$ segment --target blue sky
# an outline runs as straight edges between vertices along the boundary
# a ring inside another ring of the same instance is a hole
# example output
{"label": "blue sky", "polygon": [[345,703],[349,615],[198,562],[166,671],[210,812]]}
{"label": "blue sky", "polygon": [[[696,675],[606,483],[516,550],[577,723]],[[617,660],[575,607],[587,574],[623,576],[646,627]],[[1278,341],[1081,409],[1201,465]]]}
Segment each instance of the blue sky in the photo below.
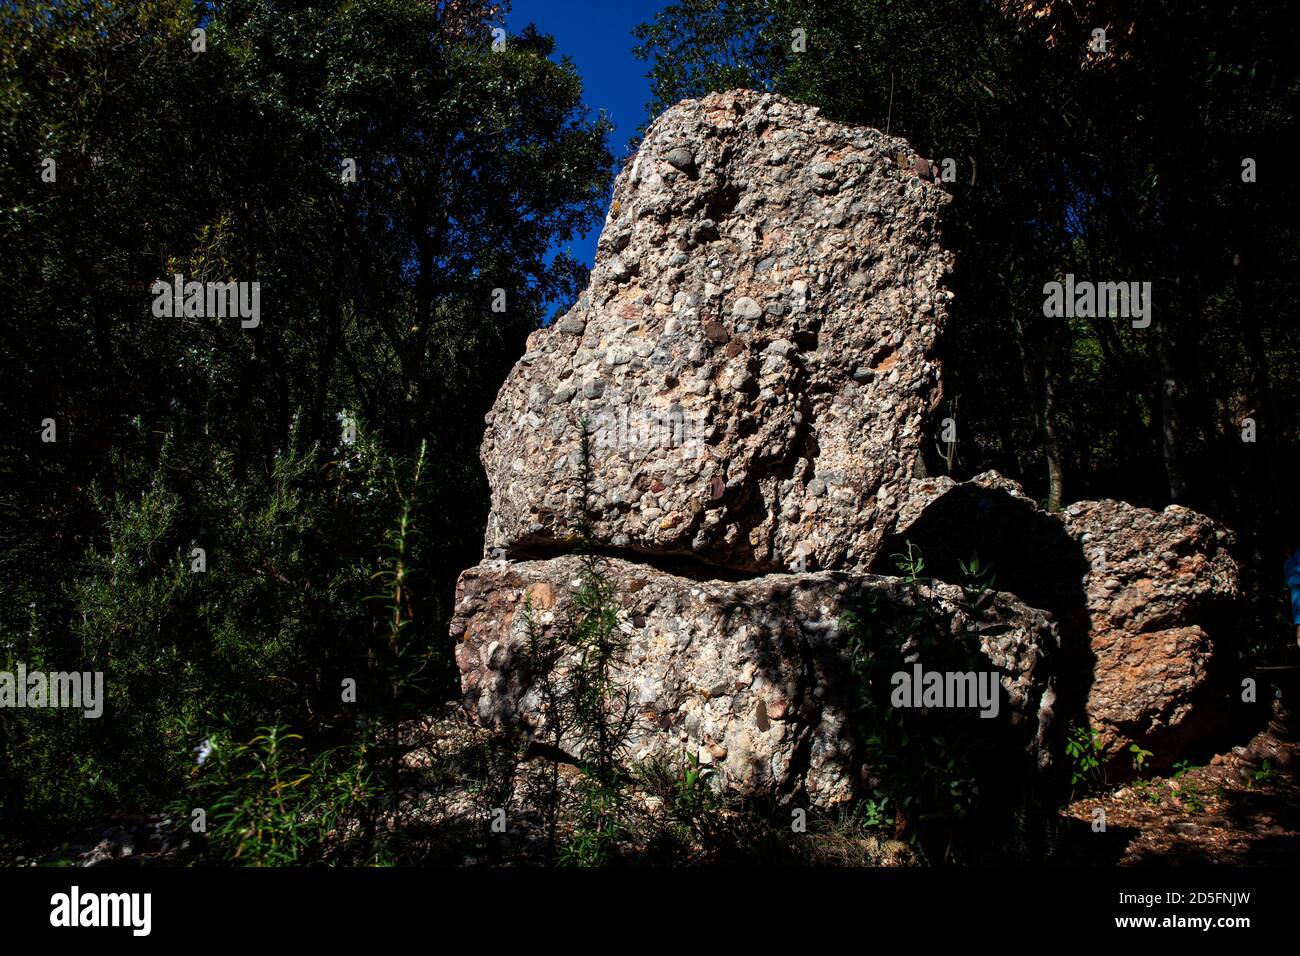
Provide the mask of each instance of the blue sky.
{"label": "blue sky", "polygon": [[[657,11],[667,5],[668,0],[513,0],[506,27],[513,33],[532,21],[541,32],[552,35],[556,41],[556,55],[566,54],[573,60],[583,79],[585,101],[594,112],[603,108],[617,127],[608,139],[611,151],[621,163],[627,143],[645,118],[645,108],[650,96],[646,71],[649,65],[633,57],[632,48],[635,42],[631,32],[638,23],[649,21]],[[572,245],[573,254],[588,265],[592,264],[601,223],[586,235],[575,239]]]}

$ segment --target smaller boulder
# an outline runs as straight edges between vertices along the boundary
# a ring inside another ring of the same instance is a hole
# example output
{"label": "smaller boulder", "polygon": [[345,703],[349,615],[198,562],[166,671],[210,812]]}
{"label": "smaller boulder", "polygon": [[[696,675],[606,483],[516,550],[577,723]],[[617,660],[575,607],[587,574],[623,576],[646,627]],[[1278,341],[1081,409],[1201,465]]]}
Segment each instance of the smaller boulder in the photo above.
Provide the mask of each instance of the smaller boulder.
{"label": "smaller boulder", "polygon": [[993,572],[997,589],[1009,591],[1031,606],[1051,611],[1061,630],[1063,651],[1058,680],[1058,715],[1087,722],[1100,733],[1104,756],[1120,772],[1130,765],[1129,746],[1136,743],[1153,753],[1152,765],[1169,766],[1198,741],[1220,729],[1222,710],[1218,703],[1225,668],[1234,659],[1232,616],[1242,598],[1239,567],[1230,554],[1231,534],[1211,519],[1175,504],[1159,512],[1112,500],[1076,502],[1057,515],[1044,511],[1015,483],[992,471],[962,483],[944,477],[915,479],[888,545],[873,570],[891,574],[886,557],[913,542],[925,557],[925,573],[954,583],[962,580],[961,564],[976,555]]}

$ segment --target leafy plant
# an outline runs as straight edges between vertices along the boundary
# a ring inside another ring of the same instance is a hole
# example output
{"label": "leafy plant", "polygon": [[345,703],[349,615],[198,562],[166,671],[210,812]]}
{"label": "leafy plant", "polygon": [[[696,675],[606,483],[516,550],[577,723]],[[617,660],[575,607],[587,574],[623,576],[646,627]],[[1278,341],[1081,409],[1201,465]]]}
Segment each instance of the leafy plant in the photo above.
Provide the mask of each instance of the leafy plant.
{"label": "leafy plant", "polygon": [[976,552],[968,562],[958,561],[962,579],[961,584],[964,596],[973,613],[978,614],[986,610],[995,598],[996,579],[991,567],[982,563]]}
{"label": "leafy plant", "polygon": [[[484,415],[531,332],[583,287],[588,268],[557,246],[603,217],[613,161],[606,144],[613,124],[585,108],[580,73],[547,36],[525,27],[496,56],[484,57],[482,39],[500,19],[492,4],[330,0],[294,7],[292,30],[274,0],[196,5],[185,0],[6,3],[0,35],[0,154],[57,158],[59,200],[32,171],[0,163],[7,268],[0,277],[5,300],[29,304],[0,325],[0,403],[7,421],[59,423],[56,445],[20,428],[0,435],[0,658],[12,644],[26,662],[105,672],[109,709],[95,721],[0,712],[0,844],[14,835],[43,846],[115,812],[153,812],[187,786],[185,726],[205,727],[228,715],[235,740],[250,740],[259,726],[293,726],[305,751],[346,746],[363,753],[385,783],[373,813],[401,815],[399,724],[441,713],[458,678],[446,634],[455,579],[480,546],[489,490],[477,460]],[[162,317],[149,309],[149,280],[178,273],[195,282],[261,280],[278,317],[246,332],[236,318]],[[277,137],[283,162],[248,164],[240,157]],[[351,443],[335,415],[345,408],[370,426]],[[209,32],[204,56],[179,56],[199,23]],[[365,168],[355,183],[338,174],[346,152]],[[341,704],[341,678],[357,679],[357,703]],[[485,321],[484,305],[500,292],[509,306]],[[407,464],[422,457],[418,496]],[[212,122],[176,127],[176,117],[197,115]],[[206,569],[194,570],[193,549],[206,552]],[[375,546],[388,535],[376,578]],[[147,156],[132,144],[159,142]]]}
{"label": "leafy plant", "polygon": [[[421,704],[428,699],[426,676],[434,658],[430,644],[415,628],[415,601],[411,582],[415,574],[411,555],[418,534],[415,515],[425,464],[427,445],[423,441],[414,460],[405,464],[389,458],[386,462],[392,497],[400,504],[394,527],[387,532],[384,547],[386,555],[370,580],[382,583],[383,591],[366,599],[379,603],[385,626],[382,636],[367,648],[368,699],[375,702],[373,709],[368,707],[363,721],[372,723],[371,733],[378,731],[370,751],[371,760],[383,764],[387,779],[387,796],[394,829],[400,825],[402,807],[400,797],[400,766],[407,748],[401,739],[400,722],[404,716],[418,716]],[[409,465],[409,478],[404,482],[403,465]]]}
{"label": "leafy plant", "polygon": [[1196,788],[1188,784],[1174,791],[1174,795],[1184,810],[1189,813],[1198,813],[1204,811],[1206,806],[1203,794]]}
{"label": "leafy plant", "polygon": [[1271,765],[1270,760],[1266,758],[1261,763],[1260,767],[1256,769],[1248,784],[1248,789],[1252,789],[1256,785],[1267,785],[1275,775],[1276,771]]}
{"label": "leafy plant", "polygon": [[359,811],[376,791],[362,752],[344,749],[325,751],[312,756],[305,751],[302,736],[279,725],[263,727],[257,735],[240,743],[220,732],[207,739],[188,798],[174,803],[170,810],[177,819],[190,820],[195,807],[206,811],[208,848],[225,863],[253,866],[284,866],[326,860],[349,843]]}
{"label": "leafy plant", "polygon": [[696,754],[687,752],[676,756],[660,754],[636,763],[630,768],[636,787],[647,799],[639,802],[640,810],[629,818],[637,834],[638,850],[656,863],[691,864],[709,858],[734,840],[737,834],[728,830],[729,825],[739,822],[744,815],[730,817],[723,814],[726,805],[724,792],[715,785],[718,778],[717,768],[702,763]]}
{"label": "leafy plant", "polygon": [[701,765],[697,754],[690,753],[684,761],[676,787],[675,813],[692,820],[714,804],[714,792],[708,781],[718,773],[714,767]]}
{"label": "leafy plant", "polygon": [[887,795],[879,798],[866,798],[859,805],[863,825],[869,828],[891,828],[894,824],[894,816],[889,807],[890,799]]}
{"label": "leafy plant", "polygon": [[912,586],[921,580],[921,574],[925,566],[924,558],[919,548],[910,540],[906,540],[905,545],[906,551],[890,555],[903,580]]}
{"label": "leafy plant", "polygon": [[[1191,781],[1185,781],[1182,785],[1174,790],[1174,796],[1184,811],[1191,813],[1202,812],[1205,808],[1204,794]],[[1193,770],[1197,768],[1185,759],[1174,763],[1174,769],[1173,780],[1182,780]]]}
{"label": "leafy plant", "polygon": [[626,740],[637,716],[630,690],[619,678],[621,652],[627,642],[619,627],[617,594],[605,574],[604,562],[592,549],[590,498],[590,425],[584,417],[579,420],[578,505],[574,520],[575,544],[583,562],[580,583],[569,604],[568,617],[557,638],[570,660],[565,691],[570,732],[580,753],[579,805],[574,826],[560,857],[561,863],[589,865],[607,861],[625,832],[626,788],[631,779],[625,763]]}
{"label": "leafy plant", "polygon": [[[910,841],[924,839],[940,845],[947,844],[978,803],[981,791],[980,768],[991,754],[992,745],[970,721],[941,709],[926,711],[889,705],[893,675],[918,659],[937,669],[964,671],[979,669],[981,658],[975,636],[964,632],[954,634],[950,618],[940,610],[922,576],[926,562],[919,548],[908,540],[904,551],[893,556],[902,578],[901,601],[885,606],[878,603],[842,615],[841,624],[846,631],[854,699],[853,722],[859,760],[869,769],[870,791],[863,811],[879,825],[891,825]],[[971,607],[981,602],[976,594]]]}
{"label": "leafy plant", "polygon": [[1153,756],[1153,752],[1144,749],[1135,743],[1130,745],[1128,749],[1133,755],[1132,761],[1135,772],[1141,773],[1143,770],[1148,759]]}
{"label": "leafy plant", "polygon": [[1091,728],[1077,725],[1072,727],[1066,739],[1065,750],[1072,764],[1071,783],[1072,787],[1090,780],[1095,781],[1101,766],[1100,754],[1103,748],[1100,732]]}
{"label": "leafy plant", "polygon": [[1133,783],[1132,788],[1139,797],[1147,803],[1154,806],[1160,804],[1164,787],[1162,781],[1144,780],[1138,780]]}
{"label": "leafy plant", "polygon": [[634,778],[626,760],[626,741],[638,715],[630,691],[621,677],[621,656],[626,640],[619,626],[617,594],[592,543],[590,501],[590,430],[588,420],[580,417],[578,471],[575,478],[577,506],[571,522],[571,540],[581,561],[579,584],[569,597],[563,620],[544,628],[538,620],[529,597],[524,600],[524,619],[528,642],[524,665],[541,704],[544,730],[556,752],[567,748],[578,755],[577,804],[560,846],[562,804],[558,766],[553,760],[544,793],[536,794],[547,827],[548,843],[560,862],[570,865],[594,865],[608,861],[628,830],[628,786]]}
{"label": "leafy plant", "polygon": [[579,788],[579,797],[572,829],[559,852],[558,861],[563,866],[591,867],[604,866],[613,861],[619,847],[629,833],[626,818],[626,795],[619,783],[607,782],[588,770],[583,771],[583,783]]}

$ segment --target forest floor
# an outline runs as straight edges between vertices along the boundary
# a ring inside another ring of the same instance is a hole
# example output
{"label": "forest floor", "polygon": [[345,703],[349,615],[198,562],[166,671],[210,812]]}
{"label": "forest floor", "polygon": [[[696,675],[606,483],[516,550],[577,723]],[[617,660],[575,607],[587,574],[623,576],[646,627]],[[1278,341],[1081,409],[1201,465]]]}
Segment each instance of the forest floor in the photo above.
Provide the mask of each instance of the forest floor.
{"label": "forest floor", "polygon": [[[1057,812],[1061,838],[1046,863],[1071,866],[1218,865],[1295,865],[1300,859],[1300,744],[1284,722],[1275,721],[1245,744],[1214,755],[1206,764],[1132,782],[1071,801]],[[189,833],[173,830],[160,816],[133,815],[116,818],[52,851],[32,853],[0,865],[143,866],[176,866],[198,861]],[[909,865],[916,862],[915,853],[887,854],[879,846],[849,847],[833,833],[823,849],[808,861],[820,865]],[[465,822],[476,816],[462,788],[451,787],[438,810],[428,816]],[[516,846],[494,860],[463,856],[460,865],[509,862],[527,865],[533,855],[526,847]],[[462,743],[463,728],[440,742],[444,747]],[[1104,831],[1096,824],[1104,818]]]}
{"label": "forest floor", "polygon": [[[1061,811],[1065,818],[1087,824],[1087,830],[1075,828],[1082,836],[1070,841],[1065,862],[1083,864],[1150,865],[1295,865],[1300,859],[1300,743],[1277,735],[1275,726],[1258,733],[1248,744],[1214,756],[1207,765],[1130,783],[1103,794],[1076,799]],[[1094,829],[1098,808],[1104,811],[1105,832]]]}

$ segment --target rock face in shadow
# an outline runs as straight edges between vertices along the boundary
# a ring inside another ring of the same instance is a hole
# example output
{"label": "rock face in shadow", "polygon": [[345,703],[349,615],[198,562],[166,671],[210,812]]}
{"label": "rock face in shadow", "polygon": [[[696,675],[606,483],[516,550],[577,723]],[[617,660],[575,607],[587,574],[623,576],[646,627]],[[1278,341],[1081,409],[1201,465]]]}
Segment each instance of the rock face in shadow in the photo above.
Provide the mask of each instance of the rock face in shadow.
{"label": "rock face in shadow", "polygon": [[[962,719],[999,759],[1000,776],[1007,766],[1023,774],[1048,761],[1044,732],[1051,718],[1046,679],[1058,640],[1050,617],[1001,593],[977,610],[957,586],[912,584],[899,579],[841,572],[770,575],[740,582],[694,581],[619,559],[599,559],[600,572],[619,598],[618,625],[623,643],[616,672],[629,691],[633,720],[627,754],[638,761],[664,755],[680,765],[686,754],[717,770],[728,789],[750,796],[805,800],[819,807],[843,802],[860,791],[862,756],[852,722],[857,695],[867,693],[882,708],[892,686],[866,683],[850,669],[854,634],[864,641],[868,626],[888,671],[942,670],[948,645],[966,643],[972,665],[996,681],[996,712],[982,718],[976,700],[968,700]],[[571,556],[542,561],[484,563],[462,574],[452,630],[468,708],[479,721],[494,726],[527,725],[536,739],[555,744],[537,648],[567,627],[584,574],[584,558]],[[933,630],[928,642],[911,633],[905,624],[923,603]],[[554,687],[566,687],[576,658],[571,650],[550,673]],[[581,745],[564,732],[557,746],[580,759]]]}
{"label": "rock face in shadow", "polygon": [[823,120],[816,110],[767,94],[736,91],[679,103],[653,122],[636,156],[619,176],[588,288],[565,317],[532,335],[489,415],[481,456],[493,493],[484,554],[529,557],[566,540],[575,503],[573,477],[583,420],[589,432],[589,505],[596,544],[632,553],[685,555],[712,566],[754,573],[799,569],[865,568],[876,552],[907,489],[925,421],[940,401],[939,370],[931,352],[951,295],[940,287],[952,259],[938,242],[937,219],[948,194],[914,172],[914,153],[903,140]]}
{"label": "rock face in shadow", "polygon": [[1032,606],[1051,612],[1060,621],[1078,621],[1085,612],[1084,580],[1090,569],[1080,544],[1058,516],[1044,511],[1014,482],[992,471],[960,483],[945,477],[914,479],[907,501],[900,510],[898,524],[871,568],[877,573],[897,573],[892,555],[902,551],[909,540],[919,547],[925,561],[924,573],[952,583],[961,580],[961,564],[977,554],[983,563],[994,568],[997,589],[1010,592]]}
{"label": "rock face in shadow", "polygon": [[[946,478],[918,479],[886,551],[896,551],[910,539],[926,555],[926,572],[944,580],[960,581],[960,562],[976,554],[994,569],[997,587],[1052,613],[1060,626],[1063,644],[1061,697],[1077,705],[1064,711],[1100,731],[1105,754],[1121,771],[1129,762],[1128,747],[1135,742],[1153,753],[1152,763],[1167,765],[1213,732],[1220,718],[1223,668],[1236,654],[1231,614],[1241,597],[1239,567],[1230,554],[1231,534],[1205,516],[1174,504],[1158,512],[1111,500],[1073,503],[1058,515],[1044,512],[1014,483],[991,471],[962,484]],[[881,555],[876,568],[882,570],[888,557]]]}

